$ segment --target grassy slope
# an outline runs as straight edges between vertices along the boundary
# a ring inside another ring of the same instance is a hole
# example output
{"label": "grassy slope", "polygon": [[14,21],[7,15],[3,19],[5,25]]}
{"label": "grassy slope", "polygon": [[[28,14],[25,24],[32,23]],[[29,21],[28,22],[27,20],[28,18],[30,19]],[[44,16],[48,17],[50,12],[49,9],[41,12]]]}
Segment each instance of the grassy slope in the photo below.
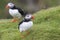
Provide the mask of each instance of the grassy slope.
{"label": "grassy slope", "polygon": [[27,36],[23,39],[20,37],[20,33],[17,28],[18,28],[18,24],[17,26],[18,23],[12,23],[8,22],[11,20],[0,20],[0,40],[56,40],[60,40],[60,6],[56,7],[55,7],[44,10],[42,10],[38,12],[36,13],[38,14],[34,14],[35,18],[34,22],[34,26],[32,28],[32,33],[31,31],[30,35]]}

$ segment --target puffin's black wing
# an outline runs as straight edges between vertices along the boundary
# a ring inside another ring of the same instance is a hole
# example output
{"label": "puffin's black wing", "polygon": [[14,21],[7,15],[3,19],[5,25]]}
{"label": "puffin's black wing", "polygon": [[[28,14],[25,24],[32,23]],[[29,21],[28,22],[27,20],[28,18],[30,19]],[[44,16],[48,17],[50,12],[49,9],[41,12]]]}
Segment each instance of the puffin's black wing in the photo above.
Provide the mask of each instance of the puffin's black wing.
{"label": "puffin's black wing", "polygon": [[13,9],[17,9],[22,16],[25,16],[26,14],[26,12],[22,10],[22,9],[15,6],[12,8],[11,9],[15,10]]}
{"label": "puffin's black wing", "polygon": [[19,30],[19,26],[24,22],[28,22],[32,20],[28,19],[30,20],[24,19],[18,24],[18,28]]}
{"label": "puffin's black wing", "polygon": [[24,21],[23,19],[18,25],[18,30],[19,28],[19,27]]}
{"label": "puffin's black wing", "polygon": [[22,16],[25,16],[25,12],[20,8],[17,8],[19,12],[19,14],[20,12]]}

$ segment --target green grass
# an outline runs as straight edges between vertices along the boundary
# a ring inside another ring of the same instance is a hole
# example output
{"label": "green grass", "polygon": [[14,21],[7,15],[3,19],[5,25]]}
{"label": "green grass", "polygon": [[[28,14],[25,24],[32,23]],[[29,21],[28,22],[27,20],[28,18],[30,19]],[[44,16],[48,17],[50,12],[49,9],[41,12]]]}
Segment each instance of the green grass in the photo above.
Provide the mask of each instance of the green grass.
{"label": "green grass", "polygon": [[34,23],[33,27],[31,29],[31,33],[29,35],[22,39],[20,36],[21,36],[19,31],[18,28],[18,23],[14,23],[8,22],[11,20],[7,19],[4,19],[0,20],[0,40],[60,40],[60,6],[57,7],[49,8],[50,9],[42,10],[33,15],[35,16]]}

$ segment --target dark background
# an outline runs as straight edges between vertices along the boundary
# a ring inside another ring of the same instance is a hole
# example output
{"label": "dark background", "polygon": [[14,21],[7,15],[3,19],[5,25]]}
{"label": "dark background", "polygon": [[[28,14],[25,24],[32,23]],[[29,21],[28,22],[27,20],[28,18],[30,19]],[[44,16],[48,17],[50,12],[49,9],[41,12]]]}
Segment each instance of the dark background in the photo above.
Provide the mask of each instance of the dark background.
{"label": "dark background", "polygon": [[22,8],[24,11],[28,11],[29,12],[34,13],[42,9],[46,9],[52,7],[54,7],[60,5],[60,0],[0,0],[0,19],[12,18],[9,14],[7,9],[4,7],[8,4],[6,3],[12,2],[18,7]]}

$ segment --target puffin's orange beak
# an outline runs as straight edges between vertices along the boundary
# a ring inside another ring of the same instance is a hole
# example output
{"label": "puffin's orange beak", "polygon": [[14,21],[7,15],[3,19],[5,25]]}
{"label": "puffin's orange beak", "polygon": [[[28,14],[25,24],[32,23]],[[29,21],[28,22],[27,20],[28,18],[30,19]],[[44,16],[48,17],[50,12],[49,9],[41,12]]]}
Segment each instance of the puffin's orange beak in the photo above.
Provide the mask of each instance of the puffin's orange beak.
{"label": "puffin's orange beak", "polygon": [[34,19],[34,16],[32,16],[31,19]]}
{"label": "puffin's orange beak", "polygon": [[7,10],[9,7],[7,4],[6,6]]}

